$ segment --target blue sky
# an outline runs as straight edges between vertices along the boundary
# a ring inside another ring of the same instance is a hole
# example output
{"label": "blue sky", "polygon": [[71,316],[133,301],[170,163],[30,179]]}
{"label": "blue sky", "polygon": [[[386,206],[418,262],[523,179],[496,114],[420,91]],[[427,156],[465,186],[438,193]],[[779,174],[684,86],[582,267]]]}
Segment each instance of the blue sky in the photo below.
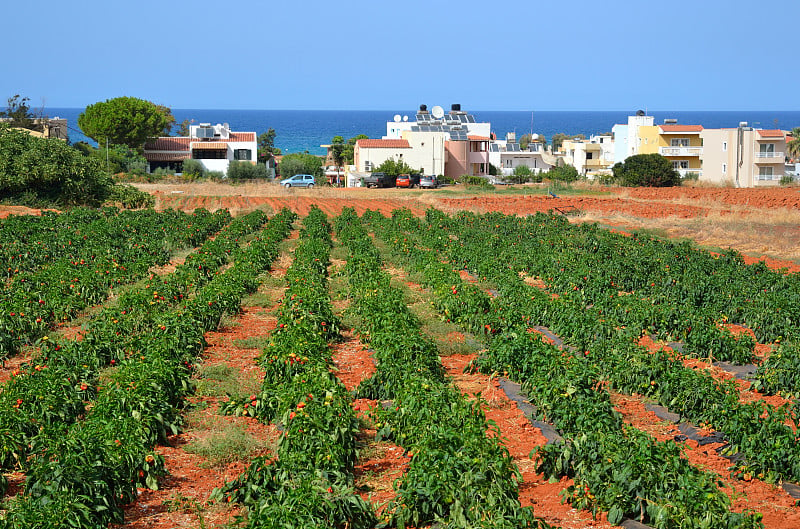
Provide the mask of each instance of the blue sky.
{"label": "blue sky", "polygon": [[640,108],[659,110],[799,110],[800,69],[794,56],[800,24],[800,0],[751,1],[735,0],[664,1],[600,0],[497,2],[469,0],[349,1],[290,0],[281,2],[198,0],[116,2],[91,0],[74,2],[30,0],[12,24],[3,24],[4,41],[26,44],[5,56],[0,71],[0,102],[17,93],[30,97],[32,106],[79,107],[118,96],[138,97],[174,108],[253,109],[412,109],[424,101],[459,102],[467,108],[485,110],[614,110]]}

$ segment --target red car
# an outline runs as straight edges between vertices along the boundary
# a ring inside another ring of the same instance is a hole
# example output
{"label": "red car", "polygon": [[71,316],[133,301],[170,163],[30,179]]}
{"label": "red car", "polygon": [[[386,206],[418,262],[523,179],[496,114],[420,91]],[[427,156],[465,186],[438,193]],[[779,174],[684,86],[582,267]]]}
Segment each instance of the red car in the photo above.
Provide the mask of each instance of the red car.
{"label": "red car", "polygon": [[396,177],[396,187],[400,187],[413,188],[413,184],[411,178],[409,174],[401,174]]}

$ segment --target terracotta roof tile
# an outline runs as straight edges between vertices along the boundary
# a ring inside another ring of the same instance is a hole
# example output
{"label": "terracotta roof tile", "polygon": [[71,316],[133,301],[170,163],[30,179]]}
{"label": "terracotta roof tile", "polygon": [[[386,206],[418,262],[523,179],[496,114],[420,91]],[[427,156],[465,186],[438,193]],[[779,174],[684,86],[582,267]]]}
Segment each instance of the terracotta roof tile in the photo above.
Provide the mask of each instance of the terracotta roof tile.
{"label": "terracotta roof tile", "polygon": [[153,152],[145,152],[145,158],[151,162],[156,161],[169,162],[176,161],[180,161],[188,159],[190,155],[189,155],[188,151],[184,153],[175,153]]}
{"label": "terracotta roof tile", "polygon": [[218,138],[204,141],[197,138],[183,137],[161,137],[148,141],[145,145],[145,150],[166,151],[179,151],[188,150],[191,142],[216,143],[243,142],[256,142],[256,132],[231,132],[229,139],[222,139]]}
{"label": "terracotta roof tile", "polygon": [[410,144],[407,140],[397,139],[360,139],[355,143],[361,148],[410,148]]}
{"label": "terracotta roof tile", "polygon": [[759,129],[758,132],[760,136],[765,137],[772,137],[779,138],[784,137],[785,133],[783,131],[779,130],[765,130]]}
{"label": "terracotta roof tile", "polygon": [[145,150],[166,151],[189,151],[189,145],[192,139],[188,137],[159,137],[154,140],[148,141],[145,145]]}
{"label": "terracotta roof tile", "polygon": [[693,132],[701,132],[704,128],[700,125],[658,125],[662,132],[667,133]]}
{"label": "terracotta roof tile", "polygon": [[471,135],[467,138],[471,141],[489,141],[490,139],[489,137],[479,136],[475,136]]}

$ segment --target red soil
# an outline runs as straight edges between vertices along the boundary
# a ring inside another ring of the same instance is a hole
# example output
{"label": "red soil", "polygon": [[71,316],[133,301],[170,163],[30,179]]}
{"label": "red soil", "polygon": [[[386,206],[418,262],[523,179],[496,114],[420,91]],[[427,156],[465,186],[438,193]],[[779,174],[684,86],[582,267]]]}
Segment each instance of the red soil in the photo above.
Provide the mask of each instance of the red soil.
{"label": "red soil", "polygon": [[193,196],[187,197],[177,197],[169,195],[156,194],[156,209],[161,210],[171,208],[186,210],[191,210],[201,207],[212,210],[225,208],[235,210],[251,210],[266,206],[276,211],[286,207],[303,216],[307,215],[312,205],[317,205],[330,216],[338,216],[345,207],[353,207],[360,216],[367,210],[379,211],[386,215],[399,208],[409,208],[414,215],[419,216],[424,214],[425,207],[415,200],[396,198],[385,199],[379,198],[361,198],[357,199],[296,196],[276,197],[246,196],[228,196],[206,197]]}
{"label": "red soil", "polygon": [[[125,507],[125,524],[119,527],[162,529],[178,527],[198,527],[201,515],[206,526],[215,526],[228,522],[239,512],[237,508],[219,504],[209,505],[207,501],[213,489],[221,486],[240,475],[247,467],[246,462],[238,461],[216,467],[209,467],[206,458],[185,451],[186,444],[212,435],[215,431],[189,426],[186,430],[175,436],[169,437],[169,446],[157,446],[155,450],[165,458],[165,465],[169,475],[160,480],[160,490],[140,489],[138,501]],[[276,325],[276,318],[266,315],[267,309],[256,307],[244,307],[235,324],[206,334],[208,346],[203,356],[203,366],[226,365],[238,373],[260,373],[254,359],[260,350],[243,348],[235,344],[236,340],[267,335]],[[269,455],[269,446],[273,446],[280,435],[275,426],[261,424],[254,418],[221,416],[218,412],[219,400],[214,397],[192,397],[188,403],[205,405],[201,417],[195,422],[214,424],[239,424],[264,447],[257,455]],[[179,503],[183,508],[169,507]]]}

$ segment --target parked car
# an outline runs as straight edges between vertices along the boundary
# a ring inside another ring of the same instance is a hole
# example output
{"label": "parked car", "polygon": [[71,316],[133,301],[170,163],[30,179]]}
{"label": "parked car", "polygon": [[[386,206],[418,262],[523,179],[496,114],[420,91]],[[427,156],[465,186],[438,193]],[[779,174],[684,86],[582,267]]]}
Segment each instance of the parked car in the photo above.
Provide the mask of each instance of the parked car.
{"label": "parked car", "polygon": [[438,181],[436,177],[431,175],[421,175],[419,183],[419,187],[423,189],[433,189],[438,188]]}
{"label": "parked car", "polygon": [[297,174],[280,181],[281,185],[287,188],[292,187],[302,187],[313,188],[316,184],[314,176],[309,174]]}
{"label": "parked car", "polygon": [[396,178],[396,187],[413,188],[413,183],[411,182],[411,178],[409,174],[399,174]]}
{"label": "parked car", "polygon": [[365,187],[374,188],[379,187],[383,188],[388,187],[395,187],[396,183],[395,177],[382,172],[374,172],[367,176],[362,178],[362,185]]}

